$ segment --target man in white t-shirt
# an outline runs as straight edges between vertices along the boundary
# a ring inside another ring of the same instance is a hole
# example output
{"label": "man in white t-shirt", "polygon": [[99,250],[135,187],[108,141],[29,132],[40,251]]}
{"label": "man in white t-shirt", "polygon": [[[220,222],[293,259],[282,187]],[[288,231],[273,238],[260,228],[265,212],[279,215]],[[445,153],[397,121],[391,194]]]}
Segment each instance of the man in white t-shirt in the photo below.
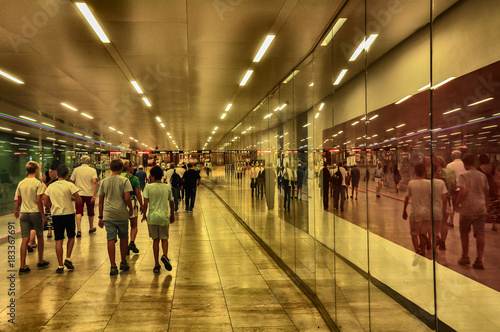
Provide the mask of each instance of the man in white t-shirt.
{"label": "man in white t-shirt", "polygon": [[453,206],[453,212],[451,212],[450,219],[449,227],[454,227],[454,223],[453,225],[455,211],[456,211],[458,206],[457,204],[457,200],[459,193],[460,189],[458,186],[458,180],[461,174],[466,172],[463,161],[461,160],[462,154],[460,150],[453,150],[452,155],[453,161],[447,165],[447,169],[451,169],[455,172],[456,180],[456,184],[457,184],[455,192],[451,193],[451,195]]}
{"label": "man in white t-shirt", "polygon": [[460,175],[458,182],[458,186],[460,190],[457,200],[457,206],[460,216],[459,224],[462,247],[462,256],[458,262],[461,265],[470,265],[469,250],[469,234],[472,227],[476,239],[477,253],[477,258],[472,268],[484,270],[482,260],[485,244],[484,227],[489,206],[489,186],[487,178],[483,173],[475,169],[475,157],[471,154],[465,154],[463,160],[466,172]]}
{"label": "man in white t-shirt", "polygon": [[[184,174],[186,171],[186,169],[184,168],[182,163],[180,163],[176,166],[178,167],[175,169],[177,174],[182,178]],[[185,195],[185,191],[183,187],[182,190],[180,192],[180,200],[183,200]]]}
{"label": "man in white t-shirt", "polygon": [[81,220],[83,215],[84,203],[87,207],[87,211],[89,222],[89,233],[93,233],[97,230],[94,226],[94,209],[97,192],[97,171],[89,166],[90,158],[87,154],[80,158],[81,166],[74,169],[70,179],[80,191],[81,202],[76,204],[76,220],[77,232],[76,237],[81,237]]}
{"label": "man in white t-shirt", "polygon": [[[427,239],[426,234],[430,232],[434,227],[434,235],[438,235],[443,218],[446,213],[447,191],[445,183],[440,179],[433,179],[433,181],[424,178],[426,170],[426,166],[420,163],[415,166],[416,179],[412,180],[408,183],[406,195],[404,203],[403,218],[406,221],[408,217],[407,210],[410,198],[412,206],[410,217],[410,232],[416,253],[425,256],[427,241],[431,241],[431,239]],[[434,197],[434,199],[431,207],[431,197]],[[437,244],[436,238],[434,243]]]}
{"label": "man in white t-shirt", "polygon": [[[74,269],[71,259],[71,254],[73,249],[75,238],[75,207],[73,201],[77,204],[83,203],[78,192],[81,190],[75,186],[72,182],[66,181],[69,174],[69,168],[65,165],[60,165],[57,169],[58,180],[50,185],[45,192],[44,198],[46,207],[51,209],[56,245],[56,253],[59,265],[55,272],[60,274],[64,272],[64,265],[70,270]],[[66,258],[63,266],[63,250],[64,234],[65,230],[68,238],[67,247]]]}
{"label": "man in white t-shirt", "polygon": [[170,184],[171,177],[174,172],[175,166],[174,167],[173,163],[167,171],[164,171],[164,174],[161,180],[163,184],[164,183]]}

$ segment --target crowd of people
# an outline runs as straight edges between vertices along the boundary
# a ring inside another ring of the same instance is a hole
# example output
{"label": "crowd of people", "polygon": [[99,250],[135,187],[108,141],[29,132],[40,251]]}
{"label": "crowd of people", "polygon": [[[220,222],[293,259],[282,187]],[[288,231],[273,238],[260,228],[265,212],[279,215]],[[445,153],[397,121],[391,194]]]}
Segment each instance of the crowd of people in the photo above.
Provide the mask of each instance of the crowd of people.
{"label": "crowd of people", "polygon": [[[71,175],[69,168],[58,161],[53,162],[49,171],[39,180],[40,167],[38,163],[30,160],[26,165],[26,178],[19,182],[16,192],[14,217],[20,219],[22,243],[19,275],[32,271],[26,263],[27,252],[33,252],[37,247],[38,255],[37,267],[41,269],[49,267],[49,262],[43,259],[44,251],[44,227],[48,232],[47,237],[51,238],[53,231],[58,266],[55,273],[64,273],[64,269],[75,270],[71,257],[75,239],[82,236],[81,223],[85,205],[87,211],[89,226],[89,235],[97,232],[94,223],[96,201],[98,201],[98,227],[106,229],[107,247],[110,264],[110,275],[117,275],[119,271],[125,272],[130,269],[127,259],[131,252],[140,253],[135,243],[138,232],[138,218],[142,213],[142,221],[147,221],[149,234],[153,241],[153,251],[155,262],[153,273],[159,273],[161,269],[159,262],[162,262],[166,270],[171,271],[172,267],[168,254],[169,225],[175,222],[175,214],[178,210],[180,201],[185,200],[185,211],[193,212],[197,189],[201,180],[200,173],[193,164],[179,164],[176,168],[173,163],[167,171],[156,165],[149,170],[149,178],[142,165],[137,170],[131,161],[118,159],[110,161],[111,174],[99,182],[96,170],[90,166],[90,157],[85,155],[80,158],[81,166],[75,168]],[[116,264],[116,244],[119,238],[120,266]],[[65,236],[67,238],[65,259],[63,252]],[[159,254],[160,241],[163,252],[161,258]]]}

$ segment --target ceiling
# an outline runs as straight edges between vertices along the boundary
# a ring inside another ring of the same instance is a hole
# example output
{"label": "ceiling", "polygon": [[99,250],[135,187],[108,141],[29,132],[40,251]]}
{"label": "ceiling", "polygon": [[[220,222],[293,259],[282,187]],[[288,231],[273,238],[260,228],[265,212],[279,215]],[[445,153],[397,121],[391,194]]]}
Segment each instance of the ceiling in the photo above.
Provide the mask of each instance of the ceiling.
{"label": "ceiling", "polygon": [[[136,148],[144,146],[173,150],[177,146],[182,150],[199,150],[211,135],[208,150],[238,123],[312,49],[344,1],[298,0],[209,1],[203,0],[147,0],[135,1],[109,0],[105,1],[91,0],[85,1],[112,43],[102,44],[74,3],[68,0],[4,0],[0,17],[0,69],[22,80],[26,84],[18,85],[2,78],[0,84],[1,112],[16,116],[26,113],[40,122],[52,119],[58,129],[71,133],[80,132],[97,141],[104,141],[116,146],[123,144]],[[277,35],[264,57],[258,64],[251,62],[268,33]],[[131,80],[137,81],[153,106],[148,108],[131,84]],[[245,87],[240,87],[239,83],[248,69],[253,69],[254,73]],[[234,104],[224,120],[219,119],[229,103]],[[77,108],[76,112],[61,106],[61,101]],[[156,119],[158,115],[166,126],[162,128]],[[91,119],[81,116],[83,112],[95,117]],[[210,134],[217,125],[218,129],[215,135]],[[108,128],[113,127],[124,134]]]}

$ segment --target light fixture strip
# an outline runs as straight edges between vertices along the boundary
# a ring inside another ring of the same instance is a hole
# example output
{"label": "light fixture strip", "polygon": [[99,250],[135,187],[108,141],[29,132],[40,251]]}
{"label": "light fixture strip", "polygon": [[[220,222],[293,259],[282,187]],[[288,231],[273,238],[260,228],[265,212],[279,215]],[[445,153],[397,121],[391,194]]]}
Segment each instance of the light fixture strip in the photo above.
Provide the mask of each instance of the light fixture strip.
{"label": "light fixture strip", "polygon": [[262,58],[265,53],[269,47],[271,43],[275,37],[275,35],[268,35],[264,41],[258,52],[255,57],[253,61],[254,62],[259,62]]}
{"label": "light fixture strip", "polygon": [[340,29],[347,19],[348,18],[339,18],[335,24],[329,32],[321,44],[321,46],[327,46],[336,34]]}
{"label": "light fixture strip", "polygon": [[76,4],[78,8],[84,16],[87,21],[91,26],[100,39],[103,43],[110,43],[110,41],[99,24],[94,16],[91,12],[86,3],[78,2]]}
{"label": "light fixture strip", "polygon": [[78,111],[78,109],[75,109],[77,108],[71,106],[66,103],[60,103],[61,105],[69,109],[74,111]]}
{"label": "light fixture strip", "polygon": [[142,90],[136,81],[131,81],[131,83],[135,89],[139,94],[143,94],[143,91]]}
{"label": "light fixture strip", "polygon": [[142,99],[147,106],[150,107],[152,106],[150,102],[147,97],[143,97]]}
{"label": "light fixture strip", "polygon": [[397,105],[401,104],[402,103],[408,99],[412,97],[412,95],[409,95],[405,97],[395,103]]}
{"label": "light fixture strip", "polygon": [[343,69],[339,74],[337,78],[334,83],[334,85],[339,85],[341,81],[347,72],[348,71],[347,69]]}
{"label": "light fixture strip", "polygon": [[253,72],[253,70],[247,70],[247,71],[239,85],[241,86],[245,86],[246,84]]}
{"label": "light fixture strip", "polygon": [[5,72],[0,70],[0,75],[18,84],[24,84],[24,82],[18,79],[13,76],[8,74]]}
{"label": "light fixture strip", "polygon": [[232,106],[232,104],[228,104],[226,108],[225,107],[225,112],[228,112]]}

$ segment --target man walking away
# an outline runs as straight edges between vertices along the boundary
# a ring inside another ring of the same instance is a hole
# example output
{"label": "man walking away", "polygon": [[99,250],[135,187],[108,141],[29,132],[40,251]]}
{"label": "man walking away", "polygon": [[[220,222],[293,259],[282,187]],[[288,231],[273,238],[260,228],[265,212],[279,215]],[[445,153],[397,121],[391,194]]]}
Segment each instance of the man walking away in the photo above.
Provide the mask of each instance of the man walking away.
{"label": "man walking away", "polygon": [[144,190],[146,183],[147,174],[144,170],[144,166],[140,165],[135,175],[139,180],[141,191],[145,191]]}
{"label": "man walking away", "polygon": [[183,177],[186,201],[185,199],[186,212],[187,211],[193,212],[196,196],[197,186],[199,186],[201,178],[199,173],[194,169],[193,164],[188,163],[188,170],[184,173]]}
{"label": "man walking away", "polygon": [[[357,200],[358,196],[358,190],[360,179],[360,170],[358,169],[356,164],[354,164],[350,171],[351,173],[351,180],[352,186],[351,199],[355,196],[355,200]],[[356,195],[353,193],[356,192]]]}
{"label": "man walking away", "polygon": [[[51,208],[56,245],[55,248],[58,261],[58,267],[55,272],[59,274],[64,273],[64,265],[70,270],[74,270],[74,266],[71,260],[71,255],[75,240],[75,209],[73,201],[77,204],[81,204],[82,200],[79,195],[79,188],[71,182],[67,181],[69,173],[69,168],[65,165],[61,165],[57,167],[58,181],[54,183],[46,190],[44,198],[46,207]],[[64,234],[65,230],[68,238],[67,247],[66,258],[63,266],[63,250]]]}
{"label": "man walking away", "polygon": [[290,211],[291,191],[291,182],[293,179],[292,171],[288,168],[288,162],[282,172],[283,176],[282,177],[282,184],[284,191],[284,209]]}
{"label": "man walking away", "polygon": [[374,172],[374,176],[373,181],[375,181],[376,185],[376,197],[378,198],[382,197],[380,195],[381,185],[382,187],[382,182],[384,178],[384,172],[382,168],[382,163],[380,162],[379,161],[377,167]]}
{"label": "man walking away", "polygon": [[487,177],[482,173],[475,169],[475,157],[471,154],[465,154],[462,160],[465,168],[467,171],[459,176],[458,183],[460,190],[457,200],[457,206],[459,207],[460,217],[459,223],[462,248],[462,256],[458,262],[461,265],[470,265],[469,250],[469,234],[472,227],[476,239],[477,253],[477,258],[473,265],[474,269],[485,269],[482,260],[485,244],[484,228],[489,206],[489,187]]}
{"label": "man walking away", "polygon": [[300,200],[302,200],[302,187],[304,179],[304,172],[301,167],[301,164],[299,164],[297,170],[297,194],[299,198],[300,196]]}
{"label": "man walking away", "polygon": [[97,174],[96,170],[90,167],[90,158],[87,154],[80,158],[81,166],[74,169],[70,179],[76,186],[79,190],[79,194],[81,198],[81,202],[75,204],[76,210],[76,220],[77,232],[76,237],[81,237],[81,223],[84,207],[86,204],[89,223],[89,233],[93,233],[97,230],[94,226],[94,218],[95,202],[97,195]]}
{"label": "man walking away", "polygon": [[322,194],[324,210],[328,210],[329,200],[329,186],[331,175],[326,163],[324,163],[322,168],[319,172],[318,178],[320,190],[321,195]]}
{"label": "man walking away", "polygon": [[38,243],[38,259],[37,268],[46,268],[50,263],[43,260],[44,243],[43,232],[43,227],[48,223],[44,212],[42,198],[44,191],[44,186],[42,182],[37,179],[39,171],[39,163],[30,160],[26,165],[27,177],[19,183],[16,192],[17,199],[15,205],[14,217],[20,219],[22,241],[21,246],[21,257],[19,273],[21,275],[31,271],[28,265],[26,265],[26,258],[28,243],[30,239],[30,231],[35,229]]}
{"label": "man walking away", "polygon": [[131,227],[130,232],[130,242],[128,246],[127,254],[129,254],[131,249],[135,253],[139,253],[139,249],[135,246],[135,241],[138,231],[138,225],[137,227],[139,211],[143,212],[143,203],[139,180],[136,176],[132,175],[134,167],[133,163],[127,160],[123,164],[123,173],[120,175],[126,178],[130,181],[132,187],[132,191],[130,193],[130,198],[132,202],[133,206],[133,215],[129,218]]}
{"label": "man walking away", "polygon": [[338,162],[338,166],[335,170],[331,180],[334,190],[334,208],[337,209],[339,208],[339,195],[340,197],[340,210],[344,212],[344,206],[346,189],[345,180],[347,172],[343,166],[342,168],[342,162]]}
{"label": "man walking away", "polygon": [[452,153],[452,157],[453,161],[447,165],[447,168],[454,170],[456,177],[456,191],[452,194],[453,212],[451,213],[450,220],[448,226],[452,228],[454,227],[454,216],[457,209],[457,201],[460,189],[458,185],[458,181],[461,174],[465,173],[466,169],[465,169],[463,161],[461,160],[462,154],[460,150],[454,150]]}
{"label": "man walking away", "polygon": [[123,169],[123,162],[119,159],[111,161],[110,165],[111,175],[102,180],[98,193],[99,195],[99,228],[105,227],[107,235],[107,248],[111,266],[110,271],[110,275],[118,275],[118,270],[115,260],[115,246],[117,239],[117,234],[120,239],[120,250],[121,258],[120,269],[124,272],[130,269],[129,265],[126,260],[128,241],[128,220],[134,213],[130,195],[133,188],[128,179],[120,175]]}
{"label": "man walking away", "polygon": [[[168,255],[169,224],[175,222],[174,211],[174,205],[171,187],[169,184],[164,184],[161,182],[163,171],[158,167],[154,167],[150,172],[153,176],[155,182],[148,184],[145,189],[144,194],[144,208],[142,221],[147,220],[149,233],[150,236],[153,240],[153,251],[155,263],[153,273],[160,273],[159,256],[159,244],[161,239],[163,253],[161,259],[167,271],[171,271],[172,267]],[[146,215],[149,206],[149,213]],[[171,168],[175,167],[173,164]]]}
{"label": "man walking away", "polygon": [[170,183],[174,201],[174,211],[177,212],[178,210],[178,205],[180,196],[180,192],[183,188],[183,182],[181,176],[178,174],[174,164],[172,164],[170,169],[169,172],[172,171],[172,173],[170,176]]}

